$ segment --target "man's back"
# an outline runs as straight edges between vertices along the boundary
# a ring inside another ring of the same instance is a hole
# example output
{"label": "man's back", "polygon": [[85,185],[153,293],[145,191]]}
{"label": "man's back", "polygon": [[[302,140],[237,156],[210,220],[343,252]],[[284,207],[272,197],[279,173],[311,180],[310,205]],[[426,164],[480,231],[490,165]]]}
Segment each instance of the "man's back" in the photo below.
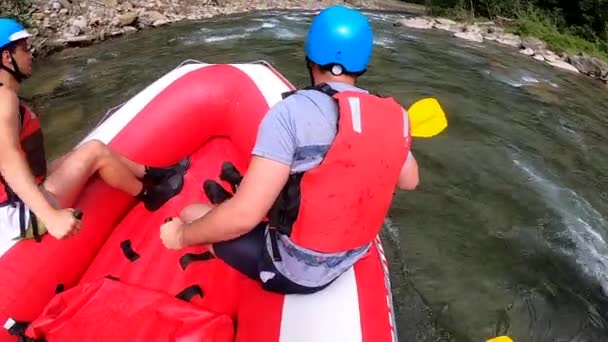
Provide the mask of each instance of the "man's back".
{"label": "man's back", "polygon": [[[336,100],[317,90],[300,90],[274,106],[264,119],[260,127],[255,148],[253,154],[271,159],[291,165],[291,173],[307,171],[316,166],[322,161],[336,135],[338,114]],[[365,90],[346,84],[333,82],[328,84],[336,91],[355,91],[366,92]]]}

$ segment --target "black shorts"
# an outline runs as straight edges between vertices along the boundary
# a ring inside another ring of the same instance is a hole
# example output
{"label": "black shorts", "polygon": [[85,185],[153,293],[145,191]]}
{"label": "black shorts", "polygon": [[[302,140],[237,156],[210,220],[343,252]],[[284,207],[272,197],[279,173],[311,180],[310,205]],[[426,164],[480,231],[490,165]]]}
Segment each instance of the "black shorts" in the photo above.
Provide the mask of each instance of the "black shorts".
{"label": "black shorts", "polygon": [[[328,284],[318,287],[306,287],[293,282],[281,274],[276,268],[273,263],[273,259],[266,247],[266,222],[262,222],[251,231],[235,239],[214,244],[212,245],[216,256],[232,267],[250,278],[262,283],[262,287],[269,291],[284,294],[308,294],[316,292],[328,286]],[[273,272],[275,276],[263,283],[260,278],[260,272]]]}

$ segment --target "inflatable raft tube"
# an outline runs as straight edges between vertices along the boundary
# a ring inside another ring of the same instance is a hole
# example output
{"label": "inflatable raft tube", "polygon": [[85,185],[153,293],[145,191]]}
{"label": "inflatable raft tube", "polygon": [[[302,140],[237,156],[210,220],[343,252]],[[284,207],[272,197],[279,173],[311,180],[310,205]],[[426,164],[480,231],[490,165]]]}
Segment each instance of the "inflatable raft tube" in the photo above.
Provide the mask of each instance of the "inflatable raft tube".
{"label": "inflatable raft tube", "polygon": [[82,231],[70,240],[60,241],[46,235],[41,242],[29,241],[11,242],[0,257],[0,321],[7,322],[0,332],[0,341],[18,341],[13,334],[23,330],[27,336],[52,341],[256,341],[273,342],[396,341],[388,269],[379,238],[366,256],[325,290],[311,295],[280,295],[264,291],[259,284],[240,274],[199,246],[180,251],[166,250],[159,238],[159,228],[165,218],[177,215],[184,206],[194,202],[210,203],[201,188],[204,180],[213,179],[230,188],[218,178],[222,163],[229,160],[243,173],[247,168],[260,121],[271,106],[281,100],[281,93],[295,89],[289,81],[265,62],[242,64],[209,64],[190,62],[181,65],[153,83],[129,100],[81,141],[100,140],[122,154],[138,162],[158,166],[170,165],[188,156],[192,162],[183,176],[184,184],[180,193],[155,212],[149,212],[137,200],[94,179],[90,181],[75,205],[84,212]]}

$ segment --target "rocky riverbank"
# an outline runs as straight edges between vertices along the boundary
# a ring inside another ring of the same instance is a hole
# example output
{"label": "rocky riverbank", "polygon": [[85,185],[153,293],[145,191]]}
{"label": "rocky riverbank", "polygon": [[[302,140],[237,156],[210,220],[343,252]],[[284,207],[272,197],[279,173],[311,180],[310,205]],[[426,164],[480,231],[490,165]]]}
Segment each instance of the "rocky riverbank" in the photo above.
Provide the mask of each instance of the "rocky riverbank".
{"label": "rocky riverbank", "polygon": [[405,18],[394,25],[418,29],[436,29],[450,32],[454,37],[480,43],[487,41],[492,41],[504,45],[519,49],[519,52],[541,62],[576,73],[581,73],[602,81],[608,85],[608,63],[597,58],[584,54],[572,55],[565,53],[558,54],[548,49],[545,42],[533,37],[523,37],[510,33],[506,32],[504,27],[492,21],[469,24],[458,23],[450,19],[421,17]]}
{"label": "rocky riverbank", "polygon": [[192,20],[255,10],[308,8],[317,9],[333,4],[345,4],[357,7],[372,9],[384,8],[388,0],[50,0],[33,0],[28,11],[30,19],[29,25],[34,37],[32,42],[33,56],[40,57],[68,47],[89,45],[106,39],[136,32],[143,29],[160,26],[187,19]]}

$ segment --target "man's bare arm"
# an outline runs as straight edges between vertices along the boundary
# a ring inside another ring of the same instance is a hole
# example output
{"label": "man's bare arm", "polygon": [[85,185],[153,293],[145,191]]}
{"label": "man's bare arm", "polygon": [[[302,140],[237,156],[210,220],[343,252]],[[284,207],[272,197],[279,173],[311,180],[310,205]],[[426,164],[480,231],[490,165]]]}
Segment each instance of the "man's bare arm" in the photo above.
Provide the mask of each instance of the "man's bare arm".
{"label": "man's bare arm", "polygon": [[37,185],[25,157],[21,154],[19,135],[19,104],[17,96],[7,89],[0,88],[0,173],[11,188],[19,197],[34,213],[45,221],[55,210],[49,203]]}
{"label": "man's bare arm", "polygon": [[406,190],[414,190],[418,186],[419,180],[418,165],[416,160],[411,152],[407,157],[406,161],[402,167],[397,185],[399,189]]}

